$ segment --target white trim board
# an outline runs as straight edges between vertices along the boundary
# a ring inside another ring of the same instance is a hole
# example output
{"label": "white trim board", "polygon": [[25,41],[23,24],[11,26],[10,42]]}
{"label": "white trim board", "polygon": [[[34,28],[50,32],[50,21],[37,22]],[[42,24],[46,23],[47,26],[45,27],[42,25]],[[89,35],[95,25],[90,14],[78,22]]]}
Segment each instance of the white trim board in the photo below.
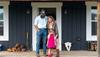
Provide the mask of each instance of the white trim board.
{"label": "white trim board", "polygon": [[90,2],[86,2],[86,41],[97,41],[97,36],[96,35],[92,35],[91,29],[92,31],[91,24],[92,26],[91,21],[91,7],[93,6],[97,6],[97,2],[92,2],[88,1]]}
{"label": "white trim board", "polygon": [[[62,30],[61,26],[62,28],[61,24],[62,20],[61,22],[61,13],[62,9],[61,11],[62,5],[62,3],[60,2],[51,2],[53,3],[49,2],[33,2],[31,3],[32,7],[32,23],[34,22],[35,15],[36,17],[38,13],[38,8],[43,8],[41,7],[46,8],[56,8],[56,18],[58,19],[56,19],[58,27],[59,33],[59,50],[61,51],[62,50],[61,46],[62,42],[61,44],[62,37],[61,33],[62,35]],[[36,31],[34,29],[34,25],[32,24],[32,45],[33,51],[36,51]]]}
{"label": "white trim board", "polygon": [[9,11],[9,6],[8,8],[9,4],[9,1],[1,1],[0,4],[0,6],[3,6],[4,8],[4,14],[3,19],[4,17],[4,36],[0,36],[0,41],[9,41],[9,13],[8,15]]}

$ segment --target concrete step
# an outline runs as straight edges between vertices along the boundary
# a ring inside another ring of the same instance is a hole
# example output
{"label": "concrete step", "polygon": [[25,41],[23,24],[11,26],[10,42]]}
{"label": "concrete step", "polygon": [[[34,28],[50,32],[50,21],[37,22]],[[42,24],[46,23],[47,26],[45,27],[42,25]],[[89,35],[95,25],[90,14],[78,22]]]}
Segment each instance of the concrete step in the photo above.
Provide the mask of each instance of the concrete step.
{"label": "concrete step", "polygon": [[[59,55],[61,56],[59,57],[97,57],[97,52],[93,51],[69,51],[71,52],[65,51],[61,51]],[[36,55],[34,51],[22,52],[10,52],[4,51],[0,51],[0,57],[36,57]],[[40,56],[43,57],[44,57],[43,54],[42,50],[40,53]],[[53,57],[55,57],[56,53],[54,50],[53,55]]]}

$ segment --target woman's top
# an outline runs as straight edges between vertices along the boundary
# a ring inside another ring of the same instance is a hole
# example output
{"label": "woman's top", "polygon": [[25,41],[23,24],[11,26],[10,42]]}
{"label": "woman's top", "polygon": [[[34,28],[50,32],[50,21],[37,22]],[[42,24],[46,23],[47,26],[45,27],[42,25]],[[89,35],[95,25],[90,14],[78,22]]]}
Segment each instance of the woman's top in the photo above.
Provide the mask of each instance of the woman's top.
{"label": "woman's top", "polygon": [[48,24],[48,32],[54,31],[55,35],[57,35],[57,39],[59,35],[58,33],[58,30],[56,22],[52,23],[54,22]]}

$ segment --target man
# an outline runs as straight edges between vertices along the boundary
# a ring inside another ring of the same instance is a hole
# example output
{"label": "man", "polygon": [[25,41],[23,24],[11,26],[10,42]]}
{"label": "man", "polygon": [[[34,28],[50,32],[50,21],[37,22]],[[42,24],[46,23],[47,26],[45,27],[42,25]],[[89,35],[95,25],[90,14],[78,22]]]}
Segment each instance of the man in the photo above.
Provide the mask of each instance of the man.
{"label": "man", "polygon": [[37,37],[36,50],[37,57],[41,57],[39,55],[40,41],[41,37],[42,38],[43,44],[43,52],[45,57],[46,55],[46,44],[47,32],[47,26],[46,28],[47,23],[47,19],[48,19],[46,15],[44,10],[41,10],[40,15],[35,18],[34,26],[35,26],[37,33]]}

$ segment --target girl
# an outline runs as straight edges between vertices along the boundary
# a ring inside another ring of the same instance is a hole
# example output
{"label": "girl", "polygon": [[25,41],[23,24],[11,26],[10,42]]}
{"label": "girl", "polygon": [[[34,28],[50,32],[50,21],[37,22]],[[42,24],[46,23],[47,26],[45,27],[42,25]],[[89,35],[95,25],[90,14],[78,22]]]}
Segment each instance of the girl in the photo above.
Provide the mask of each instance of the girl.
{"label": "girl", "polygon": [[57,45],[56,40],[57,36],[58,37],[56,30],[58,30],[56,28],[56,24],[54,18],[52,16],[48,16],[48,26],[47,24],[48,28],[48,34],[47,43],[48,53],[48,57],[52,57],[51,50],[54,48],[56,48],[56,43]]}

